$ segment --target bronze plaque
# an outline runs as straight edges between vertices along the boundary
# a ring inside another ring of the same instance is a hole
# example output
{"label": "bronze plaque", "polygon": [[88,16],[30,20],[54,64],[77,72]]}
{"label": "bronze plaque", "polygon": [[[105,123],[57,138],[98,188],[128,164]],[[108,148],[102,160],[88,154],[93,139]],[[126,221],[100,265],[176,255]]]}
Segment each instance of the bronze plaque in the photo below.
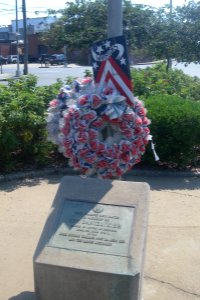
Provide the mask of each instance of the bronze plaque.
{"label": "bronze plaque", "polygon": [[98,204],[89,202],[65,200],[61,216],[55,233],[52,237],[48,245],[48,246],[53,247],[79,251],[100,253],[105,254],[124,256],[128,256],[129,250],[130,237],[133,229],[134,213],[135,208],[133,207],[119,206],[103,204]]}

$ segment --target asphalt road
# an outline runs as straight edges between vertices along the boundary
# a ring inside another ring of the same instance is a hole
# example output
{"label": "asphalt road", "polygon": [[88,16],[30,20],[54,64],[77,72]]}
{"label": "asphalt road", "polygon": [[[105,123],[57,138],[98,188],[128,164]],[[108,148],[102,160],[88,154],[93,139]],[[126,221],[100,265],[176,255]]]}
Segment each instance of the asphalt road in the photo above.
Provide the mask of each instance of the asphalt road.
{"label": "asphalt road", "polygon": [[[43,67],[42,68],[40,64],[29,64],[28,67],[28,72],[37,76],[38,78],[38,86],[49,85],[55,83],[58,78],[63,80],[64,81],[68,76],[77,77],[82,77],[85,75],[85,71],[88,70],[92,72],[92,67],[90,66],[80,66],[73,64],[68,65],[67,67],[61,66],[55,66]],[[192,76],[196,76],[200,78],[200,64],[196,64],[192,63],[186,67],[183,63],[179,63],[173,62],[173,69],[181,69],[184,73],[189,75]],[[16,75],[16,71],[17,67],[16,64],[12,64],[8,65],[3,65],[2,68],[2,73],[7,75],[14,76]],[[132,67],[137,68],[145,68],[149,66],[152,66],[152,64],[149,64],[145,65],[135,65]],[[20,73],[23,74],[23,64],[20,64]],[[3,83],[6,84],[6,82]]]}
{"label": "asphalt road", "polygon": [[[85,71],[89,69],[92,73],[92,67],[86,66],[78,66],[73,64],[66,66],[68,67],[60,66],[55,66],[43,67],[42,68],[40,64],[29,64],[28,67],[28,73],[36,75],[38,78],[38,84],[39,86],[48,85],[55,83],[58,78],[63,80],[64,81],[68,76],[77,77],[82,77],[85,75]],[[3,65],[2,68],[4,74],[8,74],[12,76],[16,76],[17,65],[15,64],[11,64],[9,65]],[[20,74],[23,74],[23,64],[20,64],[19,67],[20,70]]]}

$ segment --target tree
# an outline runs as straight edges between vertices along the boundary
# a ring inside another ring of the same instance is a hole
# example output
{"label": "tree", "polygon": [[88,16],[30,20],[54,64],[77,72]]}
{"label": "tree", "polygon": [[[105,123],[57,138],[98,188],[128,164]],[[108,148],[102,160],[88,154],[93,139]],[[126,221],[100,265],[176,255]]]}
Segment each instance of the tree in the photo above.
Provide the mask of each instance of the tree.
{"label": "tree", "polygon": [[[175,8],[172,13],[168,6],[158,9],[150,6],[142,5],[133,5],[130,0],[123,0],[123,25],[124,33],[127,39],[130,51],[144,51],[151,57],[162,60],[165,59],[168,61],[168,67],[171,58],[181,61],[190,62],[200,62],[200,40],[199,36],[200,28],[200,2],[197,3],[191,2],[184,6]],[[92,44],[107,37],[107,0],[75,0],[75,2],[66,2],[66,7],[59,11],[61,15],[57,22],[52,25],[50,30],[46,32],[42,36],[43,41],[52,48],[56,50],[63,48],[64,44],[68,46],[68,50],[75,49],[89,49]],[[55,11],[49,11],[51,14]]]}
{"label": "tree", "polygon": [[200,39],[199,35],[200,29],[200,21],[199,17],[200,13],[200,2],[196,3],[192,1],[182,7],[178,7],[174,9],[173,13],[170,14],[166,9],[167,7],[159,9],[157,16],[157,20],[155,24],[150,28],[152,35],[147,46],[149,52],[153,54],[157,59],[167,59],[169,62],[169,58],[173,58],[180,62],[184,62],[188,63],[193,62],[200,62]]}
{"label": "tree", "polygon": [[66,3],[66,8],[59,11],[62,15],[58,21],[52,25],[51,29],[41,36],[44,41],[53,48],[56,49],[62,48],[64,44],[68,44],[68,49],[73,48],[84,48],[88,49],[93,42],[106,38],[107,34],[107,22],[104,21],[107,19],[106,1],[98,0],[94,2],[90,0],[84,0],[80,1],[76,0],[75,3],[69,2]]}
{"label": "tree", "polygon": [[149,40],[147,46],[148,51],[153,54],[156,59],[167,59],[167,71],[170,66],[170,60],[176,57],[180,50],[180,39],[179,32],[180,24],[176,18],[176,14],[167,11],[167,7],[159,9],[156,14],[156,18],[149,29]]}
{"label": "tree", "polygon": [[[95,41],[103,39],[107,37],[107,0],[95,0],[97,1],[86,0],[80,1],[76,0],[75,3],[69,2],[66,3],[66,8],[59,11],[62,15],[56,23],[52,24],[51,29],[42,35],[42,39],[54,49],[59,49],[63,44],[67,44],[69,48],[77,48],[75,47],[87,48],[91,46]],[[133,6],[130,0],[123,0],[123,24],[124,32],[132,48],[141,48],[145,46],[145,41],[155,13],[150,7],[142,5]],[[49,10],[49,14],[54,14],[56,11]]]}
{"label": "tree", "polygon": [[187,5],[185,5],[182,7],[177,7],[176,11],[177,17],[182,26],[181,25],[179,33],[180,37],[180,44],[181,52],[180,50],[179,55],[177,58],[178,61],[183,61],[188,63],[193,62],[199,63],[200,61],[200,34],[199,36],[200,28],[200,2],[195,3],[194,1],[190,1]]}
{"label": "tree", "polygon": [[123,12],[124,16],[123,20],[123,24],[124,32],[127,38],[129,45],[131,45],[132,49],[139,49],[146,48],[146,45],[151,37],[150,29],[155,22],[156,18],[156,14],[154,8],[151,7],[146,5],[134,5],[129,1],[125,1],[124,3]]}

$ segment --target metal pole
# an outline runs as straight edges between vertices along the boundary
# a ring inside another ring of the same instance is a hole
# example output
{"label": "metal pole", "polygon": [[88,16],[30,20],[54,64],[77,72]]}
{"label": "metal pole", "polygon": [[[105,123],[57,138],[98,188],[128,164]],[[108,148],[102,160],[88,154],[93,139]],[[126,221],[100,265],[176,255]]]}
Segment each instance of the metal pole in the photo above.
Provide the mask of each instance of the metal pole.
{"label": "metal pole", "polygon": [[172,0],[170,0],[170,14],[172,14],[173,10],[173,5]]}
{"label": "metal pole", "polygon": [[108,0],[108,38],[109,38],[122,35],[123,31],[122,18],[122,0]]}
{"label": "metal pole", "polygon": [[18,24],[18,5],[17,0],[15,1],[16,7],[16,42],[17,58],[17,64],[16,77],[19,77],[20,75],[19,60],[19,39]]}
{"label": "metal pole", "polygon": [[[168,58],[167,66],[167,70],[172,69],[172,58]],[[172,19],[173,8],[173,5],[172,0],[170,0],[170,23]]]}
{"label": "metal pole", "polygon": [[[123,31],[122,18],[122,0],[108,0],[108,38],[111,38],[122,35]],[[106,127],[105,138],[106,138],[112,135],[112,128],[109,126]]]}
{"label": "metal pole", "polygon": [[[1,75],[3,73],[2,64],[2,59],[0,63],[1,71]],[[1,54],[1,45],[0,47],[0,56]]]}
{"label": "metal pole", "polygon": [[24,75],[26,75],[28,74],[28,51],[27,34],[27,30],[26,13],[26,1],[24,0],[22,0],[22,4],[23,18],[23,31],[24,35],[23,33],[24,39],[24,71],[23,69]]}
{"label": "metal pole", "polygon": [[67,45],[64,45],[64,52],[65,58],[64,63],[64,67],[67,67]]}

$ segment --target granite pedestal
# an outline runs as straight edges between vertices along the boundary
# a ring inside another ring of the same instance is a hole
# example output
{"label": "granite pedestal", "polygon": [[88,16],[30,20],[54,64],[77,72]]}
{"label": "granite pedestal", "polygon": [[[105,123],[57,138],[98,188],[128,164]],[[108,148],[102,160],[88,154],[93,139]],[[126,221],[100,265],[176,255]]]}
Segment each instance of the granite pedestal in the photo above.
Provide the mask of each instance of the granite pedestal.
{"label": "granite pedestal", "polygon": [[149,184],[115,180],[85,179],[77,176],[67,176],[62,179],[43,231],[34,255],[34,275],[36,296],[38,300],[141,300],[141,292],[143,273],[148,216]]}

